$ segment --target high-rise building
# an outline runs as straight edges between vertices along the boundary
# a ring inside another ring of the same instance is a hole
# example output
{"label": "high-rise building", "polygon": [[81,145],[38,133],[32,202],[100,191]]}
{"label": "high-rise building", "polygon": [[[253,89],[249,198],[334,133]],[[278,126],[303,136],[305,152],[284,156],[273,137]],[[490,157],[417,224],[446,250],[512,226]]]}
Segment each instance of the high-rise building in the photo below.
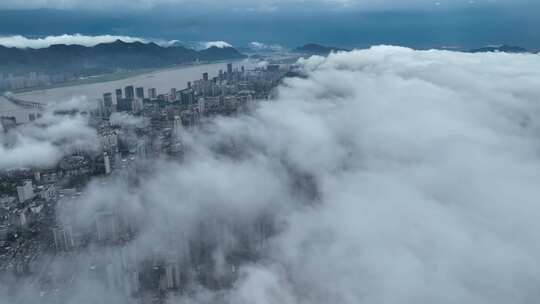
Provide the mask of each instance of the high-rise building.
{"label": "high-rise building", "polygon": [[272,72],[278,72],[280,68],[280,65],[276,64],[272,64],[267,66],[267,71]]}
{"label": "high-rise building", "polygon": [[133,113],[140,113],[143,109],[143,100],[139,98],[136,98],[132,100],[132,104],[131,109]]}
{"label": "high-rise building", "polygon": [[208,81],[209,79],[209,75],[206,71],[204,74],[203,72],[203,79],[204,81]]}
{"label": "high-rise building", "polygon": [[151,99],[156,99],[157,97],[157,92],[156,88],[152,88],[148,89],[148,98]]}
{"label": "high-rise building", "polygon": [[230,76],[232,74],[233,70],[233,65],[232,63],[228,63],[227,66],[227,72]]}
{"label": "high-rise building", "polygon": [[102,134],[100,137],[100,143],[104,150],[111,151],[116,151],[118,148],[118,136],[116,132],[109,132]]}
{"label": "high-rise building", "polygon": [[108,117],[113,111],[113,100],[112,93],[104,93],[102,101],[98,100],[98,108],[97,115],[102,115]]}
{"label": "high-rise building", "polygon": [[122,89],[116,89],[115,93],[116,97],[116,102],[118,103],[123,97]]}
{"label": "high-rise building", "polygon": [[19,200],[21,203],[33,198],[34,196],[32,181],[29,180],[24,182],[22,186],[18,186],[17,188],[17,192]]}
{"label": "high-rise building", "polygon": [[111,173],[111,167],[110,160],[109,156],[107,152],[104,152],[104,160],[105,174],[107,174],[107,175]]}
{"label": "high-rise building", "polygon": [[206,103],[205,98],[199,98],[198,101],[198,107],[199,113],[200,115],[204,115],[206,108]]}
{"label": "high-rise building", "polygon": [[98,213],[95,217],[96,228],[97,236],[98,241],[109,241],[114,242],[118,240],[119,236],[119,228],[117,216],[113,213],[104,211],[105,212]]}
{"label": "high-rise building", "polygon": [[136,93],[135,95],[137,98],[144,99],[144,88],[142,87],[137,87],[136,89]]}
{"label": "high-rise building", "polygon": [[117,103],[117,111],[122,112],[131,112],[132,110],[132,100],[128,99],[120,99]]}
{"label": "high-rise building", "polygon": [[73,248],[75,245],[73,234],[71,227],[54,227],[56,228],[52,228],[53,236],[56,250],[59,251],[67,251]]}
{"label": "high-rise building", "polygon": [[134,98],[135,97],[135,93],[134,88],[132,85],[125,87],[125,98],[130,100]]}
{"label": "high-rise building", "polygon": [[170,93],[170,97],[169,101],[173,102],[176,101],[176,88],[171,88]]}
{"label": "high-rise building", "polygon": [[177,139],[180,135],[180,134],[182,127],[182,122],[180,116],[174,116],[173,125],[173,136],[177,137]]}
{"label": "high-rise building", "polygon": [[185,89],[185,90],[180,91],[180,98],[179,98],[182,104],[187,105],[193,104],[195,100],[194,98],[194,94],[193,90],[189,89]]}
{"label": "high-rise building", "polygon": [[137,157],[141,159],[145,159],[148,157],[149,153],[149,145],[147,141],[147,139],[141,139],[137,141],[136,153]]}
{"label": "high-rise building", "polygon": [[114,104],[113,103],[112,93],[107,93],[103,94],[103,106],[106,107],[110,107]]}

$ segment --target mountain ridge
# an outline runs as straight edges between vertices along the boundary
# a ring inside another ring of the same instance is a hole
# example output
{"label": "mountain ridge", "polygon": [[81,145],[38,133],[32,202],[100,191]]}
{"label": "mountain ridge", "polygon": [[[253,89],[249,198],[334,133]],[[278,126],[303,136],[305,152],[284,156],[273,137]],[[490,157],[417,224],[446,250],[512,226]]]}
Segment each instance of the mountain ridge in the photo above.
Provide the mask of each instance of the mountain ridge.
{"label": "mountain ridge", "polygon": [[513,46],[502,44],[504,45],[496,46],[487,46],[479,48],[469,50],[469,52],[474,53],[499,52],[512,53],[535,53],[522,47],[517,46]]}
{"label": "mountain ridge", "polygon": [[327,55],[333,52],[347,51],[351,51],[346,49],[335,47],[329,46],[325,46],[320,44],[312,43],[308,43],[295,49],[295,52],[304,54],[317,55]]}
{"label": "mountain ridge", "polygon": [[90,75],[107,73],[119,70],[130,70],[146,68],[156,68],[198,61],[214,61],[240,59],[247,57],[232,47],[221,48],[213,47],[203,50],[195,50],[180,46],[163,47],[154,43],[130,42],[124,42],[120,40],[108,43],[101,43],[90,47],[78,45],[55,44],[45,48],[34,49],[30,48],[13,48],[0,46],[0,73],[11,74],[20,74],[33,72],[42,73],[70,73],[76,75]]}

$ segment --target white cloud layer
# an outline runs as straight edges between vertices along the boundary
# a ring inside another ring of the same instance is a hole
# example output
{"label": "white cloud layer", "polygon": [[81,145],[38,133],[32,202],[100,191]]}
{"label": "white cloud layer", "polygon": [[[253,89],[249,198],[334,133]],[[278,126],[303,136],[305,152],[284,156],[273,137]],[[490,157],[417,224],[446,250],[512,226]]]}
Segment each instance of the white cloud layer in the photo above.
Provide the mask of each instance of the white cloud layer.
{"label": "white cloud layer", "polygon": [[21,35],[7,36],[0,36],[0,46],[19,48],[23,49],[28,48],[38,49],[41,48],[46,48],[56,44],[74,45],[78,45],[90,47],[103,43],[111,43],[120,40],[124,42],[131,43],[135,42],[150,43],[152,42],[164,47],[178,46],[181,45],[189,48],[200,49],[206,49],[212,47],[224,48],[227,47],[232,47],[232,45],[224,41],[192,42],[185,42],[174,40],[153,39],[127,36],[107,35],[99,35],[93,36],[78,34],[63,34],[65,35],[53,36],[48,36],[40,38],[29,38]]}
{"label": "white cloud layer", "polygon": [[261,42],[253,41],[255,42],[250,42],[249,45],[250,48],[256,51],[261,51],[278,52],[287,50],[282,46],[277,44],[266,44]]}
{"label": "white cloud layer", "polygon": [[88,117],[79,114],[71,115],[56,115],[54,111],[70,111],[74,109],[82,109],[81,104],[87,104],[85,98],[78,97],[68,101],[49,106],[42,114],[43,116],[35,121],[4,132],[0,128],[0,170],[11,169],[53,166],[63,157],[77,151],[95,151],[99,145],[96,131],[88,125]]}
{"label": "white cloud layer", "polygon": [[[169,298],[169,303],[342,303],[535,303],[540,283],[540,226],[537,215],[540,211],[540,55],[472,54],[444,51],[416,51],[404,48],[381,46],[365,50],[307,59],[300,62],[308,78],[288,79],[280,89],[277,101],[263,104],[250,115],[217,119],[203,129],[186,131],[182,136],[187,151],[182,164],[166,162],[152,164],[153,171],[134,187],[126,178],[92,184],[76,208],[61,210],[62,219],[92,226],[93,212],[106,207],[118,207],[124,215],[138,221],[139,236],[121,250],[131,250],[144,259],[160,253],[184,257],[190,252],[187,239],[217,243],[211,255],[217,269],[212,275],[219,278],[228,261],[222,257],[236,248],[256,244],[259,258],[239,268],[239,278],[231,288],[218,292],[198,288],[181,296]],[[129,303],[133,301],[114,293],[122,288],[106,289],[103,281],[86,279],[82,266],[73,286],[71,301]],[[270,217],[276,228],[272,238],[263,243],[250,225],[262,217]],[[81,256],[81,265],[93,264],[99,255]],[[60,259],[55,269],[73,269],[73,261],[64,266]],[[5,303],[14,303],[12,295]]]}
{"label": "white cloud layer", "polygon": [[321,205],[312,210],[304,210],[287,217],[288,227],[275,241],[270,260],[274,266],[246,270],[247,276],[232,293],[233,299],[249,297],[247,302],[266,303],[528,303],[537,299],[536,285],[540,282],[540,269],[535,261],[540,257],[539,232],[535,214],[540,211],[540,154],[540,86],[540,55],[481,54],[477,55],[439,51],[420,51],[391,47],[378,47],[368,50],[332,55],[328,58],[314,57],[303,62],[310,78],[291,80],[281,91],[281,102],[261,109],[253,123],[241,123],[229,128],[227,134],[243,131],[244,140],[255,142],[271,155],[279,155],[314,177],[319,187]]}
{"label": "white cloud layer", "polygon": [[0,45],[7,47],[24,48],[32,48],[36,49],[41,48],[45,48],[56,44],[77,45],[88,46],[86,47],[94,46],[101,43],[110,43],[119,40],[126,42],[149,42],[146,40],[141,38],[125,36],[104,35],[92,36],[77,34],[71,35],[66,34],[58,36],[49,36],[42,38],[28,38],[21,35],[0,37]]}
{"label": "white cloud layer", "polygon": [[204,49],[207,49],[212,47],[223,48],[232,47],[232,45],[227,42],[223,41],[211,41],[207,42],[203,42],[202,44],[204,47]]}
{"label": "white cloud layer", "polygon": [[139,116],[138,117],[128,114],[124,112],[115,112],[110,116],[109,120],[111,125],[116,126],[127,127],[125,128],[134,127],[143,127],[146,123],[145,119]]}

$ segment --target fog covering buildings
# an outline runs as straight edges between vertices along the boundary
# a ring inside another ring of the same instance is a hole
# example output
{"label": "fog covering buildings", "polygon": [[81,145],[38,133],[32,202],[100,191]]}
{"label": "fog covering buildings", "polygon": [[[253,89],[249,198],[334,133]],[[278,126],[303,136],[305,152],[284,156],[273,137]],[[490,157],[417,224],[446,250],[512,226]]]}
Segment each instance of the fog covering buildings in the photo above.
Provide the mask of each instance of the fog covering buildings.
{"label": "fog covering buildings", "polygon": [[[0,266],[9,277],[23,285],[25,278],[39,272],[48,274],[36,278],[42,285],[44,300],[65,299],[66,294],[52,295],[53,290],[68,290],[66,282],[75,279],[71,268],[57,273],[50,273],[50,262],[65,256],[78,260],[87,250],[100,256],[102,250],[119,253],[112,256],[105,255],[91,267],[93,275],[107,281],[107,288],[121,288],[123,297],[145,302],[149,299],[163,300],[169,292],[184,293],[188,286],[199,284],[208,288],[222,288],[231,284],[236,276],[232,268],[222,270],[223,276],[215,277],[211,249],[224,241],[212,235],[213,231],[227,227],[241,234],[246,245],[231,257],[236,266],[253,257],[272,232],[271,220],[264,215],[245,223],[259,232],[246,234],[239,223],[229,223],[217,218],[212,222],[200,221],[198,231],[203,238],[199,240],[191,239],[188,234],[173,239],[186,247],[165,249],[158,246],[151,252],[142,255],[127,247],[140,234],[139,217],[126,216],[118,206],[106,206],[93,211],[89,221],[63,217],[63,213],[79,210],[93,183],[100,180],[102,186],[128,180],[135,186],[140,183],[139,177],[149,177],[155,168],[151,163],[181,163],[185,152],[182,134],[194,128],[202,128],[212,116],[234,116],[254,110],[257,102],[267,102],[273,90],[282,79],[287,69],[270,70],[266,68],[248,70],[229,64],[230,71],[210,80],[206,73],[182,90],[171,89],[168,93],[158,95],[156,89],[150,88],[146,99],[144,87],[127,86],[114,92],[103,93],[103,98],[96,102],[84,99],[76,99],[46,107],[34,123],[29,124],[14,117],[2,117],[14,122],[4,129],[2,140],[6,152],[1,163],[2,204],[1,225],[2,248]],[[42,159],[35,160],[35,155],[45,151],[42,145],[49,149],[48,153],[41,153]],[[15,155],[17,149],[28,151],[28,156]],[[234,240],[230,236],[226,248],[232,248]],[[68,123],[75,120],[79,126]]]}
{"label": "fog covering buildings", "polygon": [[[366,50],[300,60],[298,77],[285,78],[276,90],[258,96],[256,82],[264,91],[267,76],[238,72],[236,80],[196,80],[185,89],[155,96],[156,100],[143,100],[140,112],[109,107],[105,97],[92,112],[104,122],[95,126],[100,148],[92,158],[85,149],[61,150],[73,152],[57,173],[76,172],[103,155],[109,157],[111,172],[106,175],[106,159],[89,182],[47,190],[58,202],[46,198],[45,173],[35,176],[34,169],[4,172],[10,179],[29,180],[44,187],[33,189],[43,199],[40,205],[30,200],[17,220],[41,224],[50,230],[48,241],[23,244],[19,237],[6,240],[17,251],[32,253],[20,260],[10,260],[14,250],[4,250],[0,299],[7,303],[153,303],[509,303],[535,303],[540,281],[537,217],[540,192],[539,133],[540,59],[539,55],[473,54],[443,51],[420,51],[383,45]],[[19,204],[18,199],[5,196],[2,204]],[[52,210],[47,204],[55,205],[53,216],[39,215]],[[228,100],[237,100],[239,107],[227,107]],[[20,234],[30,238],[32,230]]]}

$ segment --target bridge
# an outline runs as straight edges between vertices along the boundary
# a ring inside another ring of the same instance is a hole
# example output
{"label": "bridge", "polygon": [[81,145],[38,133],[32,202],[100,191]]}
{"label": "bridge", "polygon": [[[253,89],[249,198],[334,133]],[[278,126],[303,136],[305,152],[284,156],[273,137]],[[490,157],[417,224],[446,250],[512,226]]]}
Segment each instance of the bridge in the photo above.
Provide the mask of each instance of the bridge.
{"label": "bridge", "polygon": [[43,110],[46,106],[46,104],[37,102],[28,101],[20,99],[15,97],[11,94],[4,94],[3,97],[17,105],[24,108],[30,109],[34,109]]}

